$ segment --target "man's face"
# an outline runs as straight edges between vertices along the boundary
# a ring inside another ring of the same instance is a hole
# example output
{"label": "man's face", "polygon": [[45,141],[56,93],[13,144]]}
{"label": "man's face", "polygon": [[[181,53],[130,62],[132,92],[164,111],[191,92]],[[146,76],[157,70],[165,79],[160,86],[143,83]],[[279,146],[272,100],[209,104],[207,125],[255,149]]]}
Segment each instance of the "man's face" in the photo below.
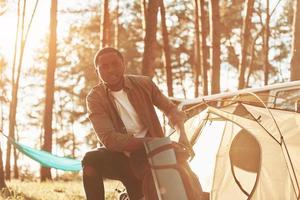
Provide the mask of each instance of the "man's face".
{"label": "man's face", "polygon": [[98,75],[102,78],[102,80],[108,84],[110,86],[116,86],[120,84],[122,84],[125,67],[123,60],[118,56],[116,52],[109,52],[100,56],[97,60],[96,66]]}

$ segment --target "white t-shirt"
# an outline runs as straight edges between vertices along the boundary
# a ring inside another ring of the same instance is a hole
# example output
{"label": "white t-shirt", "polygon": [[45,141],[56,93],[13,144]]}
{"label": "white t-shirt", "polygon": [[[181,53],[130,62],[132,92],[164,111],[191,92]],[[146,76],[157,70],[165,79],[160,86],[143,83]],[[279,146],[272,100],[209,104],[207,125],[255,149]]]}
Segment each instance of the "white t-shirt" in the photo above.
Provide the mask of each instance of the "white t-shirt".
{"label": "white t-shirt", "polygon": [[130,102],[128,98],[127,93],[123,90],[119,90],[121,91],[111,91],[111,93],[114,98],[117,108],[119,115],[125,126],[128,133],[133,135],[133,136],[137,138],[144,138],[147,132],[147,128],[144,126],[134,108]]}

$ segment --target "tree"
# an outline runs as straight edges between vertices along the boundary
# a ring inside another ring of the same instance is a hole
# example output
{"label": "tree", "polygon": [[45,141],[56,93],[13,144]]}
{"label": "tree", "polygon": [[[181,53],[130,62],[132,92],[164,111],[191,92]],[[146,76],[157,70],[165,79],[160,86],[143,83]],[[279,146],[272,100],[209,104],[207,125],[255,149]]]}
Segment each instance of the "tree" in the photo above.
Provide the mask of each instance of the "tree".
{"label": "tree", "polygon": [[6,185],[4,175],[3,163],[2,158],[2,154],[1,145],[0,148],[0,192],[2,188],[6,188]]}
{"label": "tree", "polygon": [[170,49],[169,40],[169,36],[167,28],[166,23],[165,11],[164,0],[161,0],[160,6],[161,22],[162,29],[163,41],[164,55],[165,61],[166,75],[168,92],[168,96],[173,96],[173,84],[172,71]]}
{"label": "tree", "polygon": [[[3,105],[5,101],[6,103],[5,94],[5,90],[4,88],[5,82],[3,74],[4,68],[6,65],[6,63],[1,54],[0,57],[0,83],[1,93],[0,100],[1,108],[0,106],[1,114],[1,119],[0,124],[1,124],[0,128],[0,132],[2,133],[4,121],[3,110]],[[2,188],[6,188],[5,178],[4,173],[3,162],[2,157],[1,142],[0,145],[0,192]]]}
{"label": "tree", "polygon": [[264,55],[263,53],[264,57],[264,85],[268,85],[269,75],[269,62],[268,58],[269,54],[269,45],[270,27],[270,21],[269,4],[270,4],[269,0],[267,0],[266,3],[266,18],[264,30]]}
{"label": "tree", "polygon": [[[194,62],[194,35],[192,31],[194,27],[193,13],[193,9],[189,9],[193,6],[193,1],[187,0],[177,0],[172,2],[168,1],[164,1],[165,5],[168,9],[166,13],[166,19],[168,23],[169,42],[171,51],[172,72],[173,86],[173,91],[178,91],[180,90],[185,91],[186,86],[189,90],[193,90],[194,86],[192,81],[194,77],[192,71],[193,66]],[[164,64],[161,59],[156,59],[155,62],[156,67],[155,71],[155,75],[158,81],[157,83],[166,83],[166,75],[165,71]],[[163,51],[163,36],[161,35],[161,31],[157,31],[157,44],[155,51],[157,58]],[[183,92],[177,93],[176,94],[177,97],[182,97],[186,94]]]}
{"label": "tree", "polygon": [[221,54],[220,47],[220,39],[221,33],[220,24],[219,3],[219,1],[211,0],[210,1],[210,30],[212,42],[212,50],[211,57],[212,69],[211,88],[211,92],[212,94],[219,93],[220,91],[220,66],[221,62],[220,58]]}
{"label": "tree", "polygon": [[294,10],[293,29],[293,40],[291,65],[291,81],[298,80],[300,80],[300,1],[298,0],[296,1],[295,2]]}
{"label": "tree", "polygon": [[[8,134],[10,138],[15,138],[16,117],[18,101],[19,82],[20,80],[21,72],[23,61],[23,57],[28,35],[31,27],[32,21],[39,1],[36,1],[27,29],[26,34],[24,29],[25,23],[26,5],[26,1],[23,2],[22,17],[20,13],[21,5],[21,1],[19,0],[18,3],[18,13],[17,28],[15,40],[14,53],[12,68],[12,82],[11,80],[12,87],[11,100],[9,110],[9,134]],[[6,163],[5,167],[6,179],[10,180],[11,176],[10,157],[11,159],[11,144],[7,141]],[[16,156],[15,157],[15,161],[14,176],[16,177],[18,176]],[[18,63],[17,62],[18,41],[20,47],[19,52]],[[19,37],[19,26],[21,26],[21,33]],[[19,22],[21,17],[21,23]],[[16,70],[17,63],[18,65]]]}
{"label": "tree", "polygon": [[102,48],[110,45],[111,40],[110,36],[111,36],[110,30],[111,22],[110,24],[109,0],[105,0],[103,1],[102,18],[102,26],[101,31],[102,29],[101,40],[101,46]]}
{"label": "tree", "polygon": [[208,61],[207,63],[209,53],[208,50],[206,42],[207,35],[207,31],[208,27],[206,25],[206,19],[205,4],[204,0],[195,0],[194,16],[195,20],[195,74],[196,72],[194,81],[195,89],[194,95],[196,98],[199,94],[199,76],[201,76],[202,94],[207,96],[208,92],[208,82],[207,77]]}
{"label": "tree", "polygon": [[239,66],[239,83],[238,88],[241,89],[245,87],[245,71],[247,63],[247,53],[248,45],[250,38],[251,34],[250,36],[251,19],[253,11],[254,1],[252,0],[247,0],[245,3],[245,7],[246,13],[243,24],[242,32],[241,37],[241,50]]}
{"label": "tree", "polygon": [[0,130],[2,131],[4,127],[4,106],[7,106],[8,102],[7,95],[7,90],[6,88],[10,83],[8,79],[5,75],[4,73],[5,73],[7,67],[7,63],[3,55],[0,52],[0,95],[0,112],[1,110],[0,116],[1,120],[0,121]]}
{"label": "tree", "polygon": [[146,21],[146,28],[144,42],[144,50],[143,59],[142,64],[143,62],[142,70],[142,74],[147,76],[154,77],[155,61],[156,43],[157,22],[157,18],[158,8],[160,4],[160,0],[152,0],[148,2],[147,14]]}
{"label": "tree", "polygon": [[[28,33],[31,24],[30,22],[27,31],[25,35],[24,26],[26,6],[26,1],[24,1],[23,6],[21,22],[21,31],[20,40],[19,37],[19,21],[21,16],[20,13],[21,4],[20,0],[18,2],[18,15],[17,28],[15,41],[14,54],[12,70],[12,87],[11,100],[9,110],[9,134],[8,134],[10,138],[14,138],[15,136],[16,117],[18,101],[18,96],[19,84],[22,66],[25,46]],[[6,161],[5,170],[6,179],[9,180],[11,179],[11,168],[10,164],[11,154],[11,145],[9,141],[7,143]],[[17,63],[16,62],[17,58],[18,42],[20,42],[20,49],[18,63],[17,71],[16,72],[16,67]],[[32,14],[31,21],[32,21],[33,16]],[[34,10],[33,14],[36,11]]]}
{"label": "tree", "polygon": [[117,49],[119,49],[119,4],[120,4],[119,0],[117,0],[117,4],[115,12],[115,21],[114,36],[114,47]]}
{"label": "tree", "polygon": [[199,9],[198,0],[195,0],[195,5],[194,9],[195,15],[194,14],[195,26],[195,62],[194,66],[195,70],[194,79],[194,86],[195,88],[194,92],[194,96],[197,97],[199,96],[199,79],[200,73],[202,66],[200,65],[204,62],[201,62],[201,48],[200,43],[201,43],[200,39],[199,20]]}
{"label": "tree", "polygon": [[200,55],[201,59],[200,60],[202,83],[203,91],[203,95],[208,95],[208,81],[207,72],[209,68],[208,58],[209,54],[209,53],[206,41],[207,35],[207,30],[209,26],[206,26],[206,22],[208,22],[206,13],[205,8],[205,2],[204,0],[200,0],[199,3],[200,3],[198,6],[200,10],[200,28],[201,26],[200,40],[201,44],[200,45],[201,49],[200,50]]}
{"label": "tree", "polygon": [[140,4],[141,8],[142,19],[141,19],[142,21],[142,23],[143,35],[146,29],[146,25],[147,11],[147,4],[146,0],[140,0]]}
{"label": "tree", "polygon": [[[57,27],[57,0],[52,0],[51,2],[50,19],[50,25],[49,48],[49,54],[47,71],[46,76],[46,81],[45,90],[46,96],[45,101],[44,124],[44,140],[42,148],[43,150],[51,153],[52,149],[52,114],[54,98],[55,84],[54,77],[55,79],[56,57],[57,48],[56,44],[57,38],[56,40],[57,35],[56,31]],[[50,168],[41,167],[41,181],[44,181],[48,179],[52,179],[51,177],[51,173]]]}

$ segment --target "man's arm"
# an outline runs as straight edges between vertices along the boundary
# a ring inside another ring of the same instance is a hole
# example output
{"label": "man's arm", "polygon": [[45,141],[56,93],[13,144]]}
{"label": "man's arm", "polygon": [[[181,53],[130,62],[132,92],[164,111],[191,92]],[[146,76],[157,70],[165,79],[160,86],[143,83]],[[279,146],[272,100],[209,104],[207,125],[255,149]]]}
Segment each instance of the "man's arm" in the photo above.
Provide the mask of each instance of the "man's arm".
{"label": "man's arm", "polygon": [[152,97],[154,105],[164,112],[170,121],[172,126],[174,126],[175,130],[179,133],[180,137],[179,138],[179,142],[185,144],[186,146],[190,146],[185,130],[184,125],[185,119],[186,121],[186,116],[184,112],[178,110],[176,105],[162,93],[152,80],[150,80],[150,82],[152,90]]}

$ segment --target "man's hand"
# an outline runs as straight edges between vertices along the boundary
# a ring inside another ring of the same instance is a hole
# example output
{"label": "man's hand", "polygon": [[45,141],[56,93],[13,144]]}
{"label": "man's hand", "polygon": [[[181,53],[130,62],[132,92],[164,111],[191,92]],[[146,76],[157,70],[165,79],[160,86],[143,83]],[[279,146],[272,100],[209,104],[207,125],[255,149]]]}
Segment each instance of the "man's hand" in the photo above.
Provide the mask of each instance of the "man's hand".
{"label": "man's hand", "polygon": [[192,146],[189,141],[187,137],[187,135],[185,131],[183,126],[180,127],[182,128],[177,129],[178,134],[180,135],[178,143],[184,145],[184,146],[189,153],[190,157],[190,160],[192,160],[195,155],[194,150],[193,152]]}

